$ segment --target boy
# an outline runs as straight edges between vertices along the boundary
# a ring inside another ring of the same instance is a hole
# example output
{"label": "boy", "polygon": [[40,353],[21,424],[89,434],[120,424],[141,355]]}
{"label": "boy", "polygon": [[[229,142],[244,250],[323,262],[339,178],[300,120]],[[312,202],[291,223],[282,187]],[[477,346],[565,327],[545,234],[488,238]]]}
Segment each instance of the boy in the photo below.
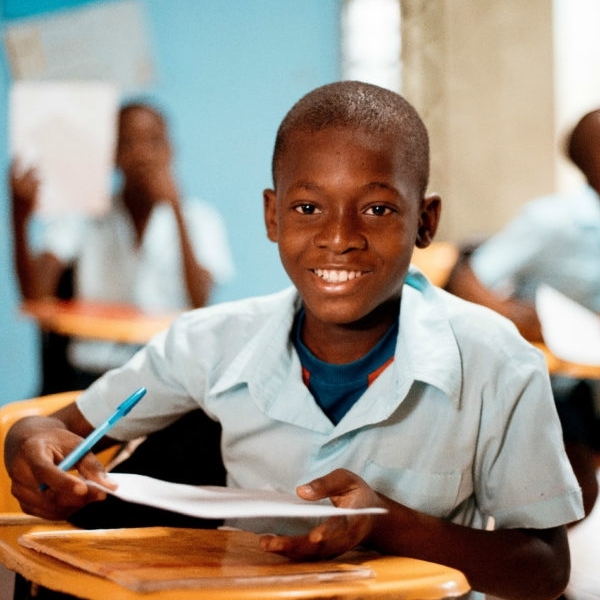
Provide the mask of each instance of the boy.
{"label": "boy", "polygon": [[[187,313],[124,366],[103,376],[74,404],[48,418],[23,420],[14,426],[7,441],[7,466],[14,482],[13,491],[26,511],[43,517],[61,518],[102,495],[54,466],[134,388],[145,385],[149,395],[112,432],[117,439],[130,439],[162,428],[199,406],[223,426],[222,451],[230,487],[292,489],[309,501],[328,497],[338,506],[381,506],[389,510],[385,515],[330,519],[321,524],[280,521],[229,523],[262,533],[261,548],[301,559],[331,557],[361,544],[380,551],[438,562],[463,570],[475,590],[507,598],[555,598],[565,587],[569,572],[569,554],[564,524],[582,517],[581,497],[563,450],[545,366],[541,355],[521,338],[511,324],[487,309],[469,304],[434,287],[409,265],[413,246],[427,247],[435,233],[440,213],[440,198],[426,193],[428,181],[428,140],[424,125],[412,107],[397,94],[369,84],[344,81],[317,88],[293,106],[279,128],[273,159],[274,189],[264,191],[264,212],[268,238],[277,243],[282,261],[295,287],[271,296],[224,304]],[[102,470],[91,453],[77,465],[82,476],[107,483]],[[483,531],[487,518],[494,517],[497,530]]]}
{"label": "boy", "polygon": [[[32,220],[39,186],[34,170],[19,174],[15,164],[11,171],[11,190],[13,210],[15,265],[22,295],[26,300],[58,296],[60,280],[67,269],[73,268],[73,292],[78,299],[109,303],[124,303],[148,311],[173,311],[204,306],[209,302],[216,284],[223,284],[234,272],[223,219],[212,205],[194,198],[184,198],[174,177],[172,148],[167,121],[160,111],[149,104],[134,102],[120,107],[115,163],[121,177],[121,189],[117,192],[107,213],[84,223],[63,216],[43,223],[43,241],[39,252],[34,252],[28,240],[27,231]],[[100,374],[126,362],[138,349],[138,345],[74,338],[69,341],[67,352],[72,381],[54,380],[52,368],[45,369],[43,393],[88,387]]]}
{"label": "boy", "polygon": [[[565,155],[584,177],[584,183],[573,191],[543,196],[528,202],[508,225],[477,247],[469,258],[459,261],[453,271],[445,289],[463,298],[489,307],[512,320],[526,339],[536,343],[544,340],[535,305],[536,290],[542,284],[547,284],[594,312],[600,313],[600,157],[600,109],[594,109],[581,117],[566,140]],[[590,513],[598,497],[597,455],[600,450],[600,415],[595,405],[594,394],[598,395],[597,382],[556,375],[551,378],[554,396],[561,421],[566,450],[582,490],[586,515]]]}

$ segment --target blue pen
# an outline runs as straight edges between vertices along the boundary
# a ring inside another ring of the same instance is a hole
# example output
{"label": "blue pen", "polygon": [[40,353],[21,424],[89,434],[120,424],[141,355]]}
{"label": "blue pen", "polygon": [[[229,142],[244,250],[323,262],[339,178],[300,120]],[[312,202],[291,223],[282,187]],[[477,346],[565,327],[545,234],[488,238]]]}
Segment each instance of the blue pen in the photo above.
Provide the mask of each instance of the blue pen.
{"label": "blue pen", "polygon": [[[122,418],[128,414],[147,392],[146,388],[141,387],[132,394],[118,406],[114,413],[89,435],[68,455],[57,465],[59,469],[66,471],[70,469],[89,452],[96,443],[107,434],[110,429]],[[42,484],[39,489],[44,490],[49,486]]]}

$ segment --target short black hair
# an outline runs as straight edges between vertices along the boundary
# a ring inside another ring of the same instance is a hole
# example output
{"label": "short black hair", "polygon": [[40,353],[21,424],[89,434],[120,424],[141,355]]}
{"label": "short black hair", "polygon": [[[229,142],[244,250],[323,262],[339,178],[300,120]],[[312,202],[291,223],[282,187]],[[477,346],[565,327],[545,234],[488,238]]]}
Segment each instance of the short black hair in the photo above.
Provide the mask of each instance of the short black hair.
{"label": "short black hair", "polygon": [[364,130],[370,133],[394,134],[401,145],[407,162],[414,173],[419,185],[421,195],[425,195],[429,178],[429,139],[425,125],[415,109],[404,97],[392,91],[375,85],[357,81],[341,81],[318,87],[304,96],[292,107],[284,118],[277,132],[272,159],[272,177],[275,186],[281,156],[287,150],[289,137],[294,132],[314,132],[329,128],[347,128]]}
{"label": "short black hair", "polygon": [[164,127],[167,128],[167,120],[164,112],[151,102],[142,100],[136,100],[127,102],[121,105],[119,109],[118,116],[119,123],[131,112],[139,110],[144,110],[151,113],[159,119]]}
{"label": "short black hair", "polygon": [[582,116],[566,139],[565,152],[568,158],[585,174],[588,167],[589,153],[590,149],[595,142],[591,141],[591,133],[596,127],[596,133],[600,127],[600,109],[595,109]]}

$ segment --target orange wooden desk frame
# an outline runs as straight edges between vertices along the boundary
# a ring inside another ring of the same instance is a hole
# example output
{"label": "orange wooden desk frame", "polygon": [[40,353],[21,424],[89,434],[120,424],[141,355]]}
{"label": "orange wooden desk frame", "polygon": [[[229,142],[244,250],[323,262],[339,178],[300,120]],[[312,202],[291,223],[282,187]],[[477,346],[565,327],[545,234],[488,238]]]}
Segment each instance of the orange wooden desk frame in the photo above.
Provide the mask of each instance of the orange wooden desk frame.
{"label": "orange wooden desk frame", "polygon": [[[19,573],[28,580],[54,590],[64,592],[89,600],[197,600],[200,593],[203,600],[267,600],[293,597],[298,600],[315,598],[345,600],[399,598],[406,600],[437,600],[443,598],[464,598],[470,596],[470,589],[465,577],[459,572],[443,566],[413,559],[396,557],[371,557],[359,564],[375,571],[376,577],[352,581],[337,581],[300,584],[270,585],[262,585],[238,587],[174,589],[141,593],[132,591],[109,580],[79,570],[53,558],[23,547],[18,542],[19,536],[30,531],[49,531],[69,528],[69,524],[26,523],[1,525],[3,519],[0,515],[0,561],[9,569]],[[406,573],[405,577],[398,576],[402,572]]]}
{"label": "orange wooden desk frame", "polygon": [[63,301],[49,300],[26,301],[20,306],[21,313],[37,320],[43,329],[68,336],[74,336],[125,343],[143,344],[149,341],[154,335],[167,328],[178,313],[148,314],[129,306],[105,304],[79,301]]}

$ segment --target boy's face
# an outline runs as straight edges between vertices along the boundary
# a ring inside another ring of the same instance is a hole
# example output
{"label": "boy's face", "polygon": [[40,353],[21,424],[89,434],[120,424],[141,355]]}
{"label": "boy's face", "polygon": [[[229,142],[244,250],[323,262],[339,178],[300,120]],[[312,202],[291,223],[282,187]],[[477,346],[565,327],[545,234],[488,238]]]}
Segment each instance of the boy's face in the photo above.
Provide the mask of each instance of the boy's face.
{"label": "boy's face", "polygon": [[416,177],[405,166],[401,150],[390,135],[377,135],[345,129],[331,128],[312,133],[293,132],[276,171],[276,190],[264,190],[266,228],[269,239],[277,243],[283,265],[303,299],[307,321],[324,325],[350,325],[370,322],[377,314],[388,315],[390,302],[398,301],[417,237],[419,246],[426,247],[433,237],[439,217],[440,201],[437,195],[421,199]]}
{"label": "boy's face", "polygon": [[122,118],[119,126],[116,161],[117,165],[126,177],[133,180],[146,177],[148,172],[153,169],[163,168],[171,162],[171,148],[166,129],[162,120],[153,112],[144,108],[136,109],[127,112]]}

